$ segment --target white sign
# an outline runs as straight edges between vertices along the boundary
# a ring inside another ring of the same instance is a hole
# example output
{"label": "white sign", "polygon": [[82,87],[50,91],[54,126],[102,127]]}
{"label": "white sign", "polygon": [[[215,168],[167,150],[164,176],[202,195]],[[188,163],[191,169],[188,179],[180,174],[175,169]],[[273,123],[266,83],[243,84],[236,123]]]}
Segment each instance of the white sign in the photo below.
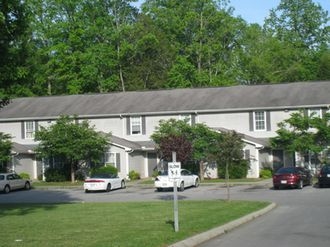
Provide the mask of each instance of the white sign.
{"label": "white sign", "polygon": [[170,179],[178,179],[181,175],[181,163],[179,162],[170,162],[172,163],[168,163],[168,174]]}

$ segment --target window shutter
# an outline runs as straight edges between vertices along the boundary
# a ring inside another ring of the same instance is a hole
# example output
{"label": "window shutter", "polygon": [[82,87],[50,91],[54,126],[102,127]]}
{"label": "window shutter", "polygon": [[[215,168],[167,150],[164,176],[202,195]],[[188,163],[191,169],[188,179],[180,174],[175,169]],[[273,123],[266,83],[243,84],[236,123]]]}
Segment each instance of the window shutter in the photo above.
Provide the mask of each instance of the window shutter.
{"label": "window shutter", "polygon": [[270,115],[270,111],[266,111],[266,124],[267,126],[266,127],[267,131],[271,131],[271,122]]}
{"label": "window shutter", "polygon": [[253,113],[254,112],[249,112],[249,130],[252,131],[254,130]]}
{"label": "window shutter", "polygon": [[116,153],[116,167],[118,170],[119,173],[121,170],[120,157],[120,153]]}
{"label": "window shutter", "polygon": [[194,126],[196,122],[196,116],[197,115],[193,114],[191,116],[191,125]]}
{"label": "window shutter", "polygon": [[126,119],[126,123],[127,135],[130,135],[131,131],[130,130],[130,117],[127,117]]}
{"label": "window shutter", "polygon": [[303,111],[304,117],[307,117],[308,115],[308,109],[304,109]]}
{"label": "window shutter", "polygon": [[142,135],[145,135],[146,133],[146,120],[145,116],[142,116]]}
{"label": "window shutter", "polygon": [[245,150],[244,151],[244,157],[246,160],[250,160],[250,151],[251,150],[247,149]]}
{"label": "window shutter", "polygon": [[35,121],[35,132],[39,130],[39,126],[38,121]]}
{"label": "window shutter", "polygon": [[322,119],[328,111],[328,109],[326,108],[322,108]]}
{"label": "window shutter", "polygon": [[25,121],[21,122],[21,133],[22,139],[25,139],[25,122],[23,122]]}

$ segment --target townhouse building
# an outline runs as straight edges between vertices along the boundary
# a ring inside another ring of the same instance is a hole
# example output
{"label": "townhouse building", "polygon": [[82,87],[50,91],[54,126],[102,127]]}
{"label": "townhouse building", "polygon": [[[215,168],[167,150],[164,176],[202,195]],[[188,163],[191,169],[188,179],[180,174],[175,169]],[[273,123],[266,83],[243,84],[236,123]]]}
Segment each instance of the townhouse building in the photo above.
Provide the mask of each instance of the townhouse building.
{"label": "townhouse building", "polygon": [[[48,164],[38,159],[34,150],[37,144],[34,139],[34,134],[40,126],[50,126],[61,115],[75,115],[79,121],[86,120],[98,131],[112,134],[109,147],[104,156],[104,163],[113,165],[118,168],[120,176],[126,177],[129,172],[133,170],[140,173],[141,177],[150,177],[154,170],[158,168],[161,162],[156,152],[154,144],[150,138],[161,120],[189,118],[191,124],[203,123],[217,131],[235,130],[243,135],[245,158],[251,162],[248,177],[257,178],[261,168],[266,167],[291,166],[304,161],[301,157],[283,150],[272,150],[269,144],[269,138],[276,136],[279,122],[289,118],[293,112],[303,110],[309,114],[313,113],[321,116],[330,109],[330,81],[320,81],[318,82],[303,82],[260,85],[247,85],[207,88],[191,88],[148,91],[120,92],[113,93],[16,98],[0,110],[0,132],[11,134],[13,143],[11,163],[1,165],[6,165],[8,169],[14,170],[18,173],[27,172],[34,179],[40,178]],[[205,172],[204,177],[217,177],[216,169],[210,164],[210,168]]]}

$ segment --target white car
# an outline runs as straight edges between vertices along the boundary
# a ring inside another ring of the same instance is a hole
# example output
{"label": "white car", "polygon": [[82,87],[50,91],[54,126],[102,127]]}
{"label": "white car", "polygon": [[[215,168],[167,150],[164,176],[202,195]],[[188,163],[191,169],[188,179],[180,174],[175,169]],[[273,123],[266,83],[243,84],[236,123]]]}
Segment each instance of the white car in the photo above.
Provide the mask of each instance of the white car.
{"label": "white car", "polygon": [[24,179],[15,173],[0,173],[0,191],[1,191],[7,194],[8,193],[13,190],[24,189],[28,190],[31,189],[31,181],[28,179]]}
{"label": "white car", "polygon": [[113,174],[96,174],[84,180],[84,189],[87,194],[90,191],[106,191],[108,192],[114,189],[125,188],[126,188],[125,180]]}
{"label": "white car", "polygon": [[[184,191],[185,188],[190,187],[198,187],[199,185],[199,178],[198,176],[193,174],[189,171],[185,169],[181,169],[181,172],[180,177],[176,180],[177,182],[177,186],[179,191]],[[157,191],[161,191],[165,189],[172,189],[173,187],[173,180],[169,179],[168,173],[166,172],[156,177],[154,185],[157,190]]]}

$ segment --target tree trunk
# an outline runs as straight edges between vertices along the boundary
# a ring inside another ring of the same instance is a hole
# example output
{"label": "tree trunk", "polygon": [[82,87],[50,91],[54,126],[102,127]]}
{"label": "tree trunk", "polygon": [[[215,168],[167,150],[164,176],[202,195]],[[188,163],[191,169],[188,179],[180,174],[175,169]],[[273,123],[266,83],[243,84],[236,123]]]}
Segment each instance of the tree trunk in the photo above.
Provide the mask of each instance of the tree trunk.
{"label": "tree trunk", "polygon": [[200,175],[200,180],[203,181],[204,179],[204,166],[203,168],[204,163],[202,159],[199,163]]}
{"label": "tree trunk", "polygon": [[71,163],[71,182],[74,183],[75,182],[75,178],[74,165],[75,164]]}
{"label": "tree trunk", "polygon": [[227,192],[227,201],[230,201],[230,193],[229,178],[229,163],[227,160],[226,164],[225,175],[226,184]]}

